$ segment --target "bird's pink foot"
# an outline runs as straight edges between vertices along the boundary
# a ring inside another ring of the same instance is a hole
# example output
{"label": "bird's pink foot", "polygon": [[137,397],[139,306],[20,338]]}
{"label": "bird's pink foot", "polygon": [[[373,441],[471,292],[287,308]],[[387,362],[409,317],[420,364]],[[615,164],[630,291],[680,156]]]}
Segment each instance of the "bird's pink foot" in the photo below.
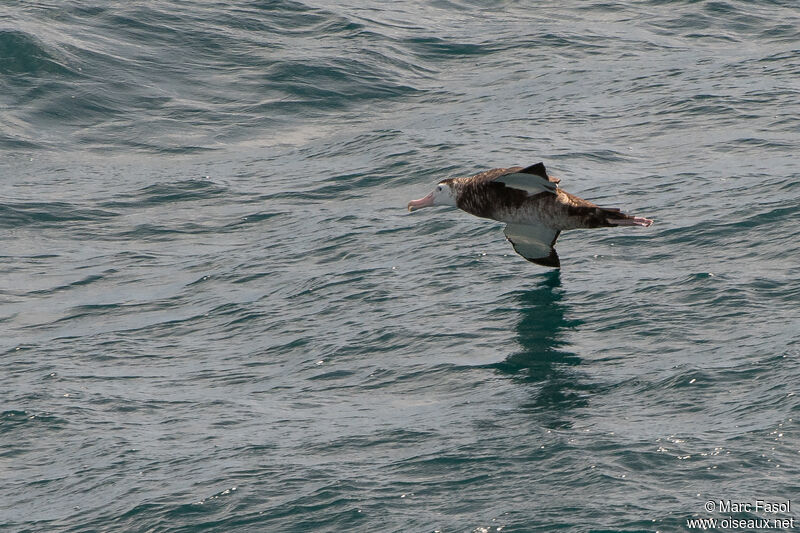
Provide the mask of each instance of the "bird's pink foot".
{"label": "bird's pink foot", "polygon": [[608,219],[608,222],[613,225],[626,226],[641,226],[648,227],[653,224],[653,220],[642,217],[629,217],[631,218],[619,219]]}

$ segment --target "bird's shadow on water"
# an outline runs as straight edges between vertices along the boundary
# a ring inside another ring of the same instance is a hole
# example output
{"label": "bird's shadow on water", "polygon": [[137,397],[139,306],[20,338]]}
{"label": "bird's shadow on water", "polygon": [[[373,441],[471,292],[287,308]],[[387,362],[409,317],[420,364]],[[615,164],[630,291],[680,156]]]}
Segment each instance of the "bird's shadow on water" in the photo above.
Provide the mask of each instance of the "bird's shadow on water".
{"label": "bird's shadow on water", "polygon": [[530,289],[518,291],[513,294],[519,318],[515,331],[516,342],[521,346],[519,351],[507,357],[504,361],[491,365],[497,372],[511,376],[516,381],[531,385],[531,400],[521,407],[542,412],[553,417],[549,425],[556,427],[567,425],[559,415],[565,411],[586,405],[588,396],[595,387],[581,382],[580,357],[569,349],[569,344],[565,337],[568,331],[576,330],[582,322],[569,318],[569,305],[564,301],[565,293],[561,284],[560,271],[556,270],[543,275],[539,283]]}

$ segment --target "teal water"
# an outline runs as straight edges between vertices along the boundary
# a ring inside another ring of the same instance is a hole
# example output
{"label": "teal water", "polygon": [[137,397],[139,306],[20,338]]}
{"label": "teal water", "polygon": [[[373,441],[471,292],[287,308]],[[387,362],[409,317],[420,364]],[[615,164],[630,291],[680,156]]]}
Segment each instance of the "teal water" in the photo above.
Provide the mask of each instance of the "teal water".
{"label": "teal water", "polygon": [[[0,420],[0,530],[13,532],[386,531],[497,532],[684,531],[692,518],[799,518],[800,212],[800,8],[793,2],[647,0],[639,2],[390,2],[160,2],[4,2],[0,12]],[[570,193],[656,220],[651,228],[567,231],[559,240],[562,269],[555,272],[526,262],[504,241],[501,224],[442,208],[408,214],[404,207],[444,177],[542,160]],[[754,502],[793,500],[789,513],[705,511],[706,501]]]}

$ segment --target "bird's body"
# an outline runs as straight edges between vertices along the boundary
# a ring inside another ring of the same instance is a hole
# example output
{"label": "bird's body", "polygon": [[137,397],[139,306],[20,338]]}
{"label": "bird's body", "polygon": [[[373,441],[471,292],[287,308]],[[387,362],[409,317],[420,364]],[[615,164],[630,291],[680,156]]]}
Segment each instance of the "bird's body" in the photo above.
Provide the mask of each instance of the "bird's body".
{"label": "bird's body", "polygon": [[618,209],[603,208],[560,189],[557,184],[561,181],[548,175],[543,163],[527,167],[498,168],[467,177],[444,179],[431,194],[424,198],[410,202],[408,206],[409,210],[435,205],[452,205],[476,216],[492,219],[507,223],[505,234],[517,252],[529,261],[546,266],[559,267],[560,263],[554,248],[555,241],[561,231],[582,228],[608,227],[624,225],[650,226],[653,220],[624,214]]}

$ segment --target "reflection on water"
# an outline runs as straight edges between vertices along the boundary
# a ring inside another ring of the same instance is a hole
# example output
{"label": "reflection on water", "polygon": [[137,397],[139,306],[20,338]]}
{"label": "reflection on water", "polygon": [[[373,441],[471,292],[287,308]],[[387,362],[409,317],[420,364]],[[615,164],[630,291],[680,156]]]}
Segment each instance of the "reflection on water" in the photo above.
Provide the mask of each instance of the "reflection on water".
{"label": "reflection on water", "polygon": [[566,317],[568,307],[562,301],[564,294],[561,286],[560,271],[549,272],[536,287],[514,294],[520,315],[516,330],[516,340],[521,347],[520,351],[511,355],[504,361],[493,366],[499,371],[510,374],[519,381],[536,385],[531,400],[522,407],[550,412],[554,418],[551,422],[554,427],[564,426],[564,422],[558,420],[560,411],[585,405],[587,393],[594,387],[579,382],[579,373],[576,367],[581,364],[581,359],[571,351],[565,338],[566,332],[579,326],[580,322]]}
{"label": "reflection on water", "polygon": [[516,327],[517,339],[523,350],[508,357],[502,365],[506,371],[514,372],[525,369],[532,378],[539,379],[551,371],[554,363],[573,365],[579,364],[580,360],[575,354],[563,349],[566,343],[563,338],[564,330],[579,325],[574,321],[568,321],[565,317],[565,306],[561,302],[565,293],[561,288],[560,270],[553,270],[535,287],[515,294],[520,315],[519,321]]}

